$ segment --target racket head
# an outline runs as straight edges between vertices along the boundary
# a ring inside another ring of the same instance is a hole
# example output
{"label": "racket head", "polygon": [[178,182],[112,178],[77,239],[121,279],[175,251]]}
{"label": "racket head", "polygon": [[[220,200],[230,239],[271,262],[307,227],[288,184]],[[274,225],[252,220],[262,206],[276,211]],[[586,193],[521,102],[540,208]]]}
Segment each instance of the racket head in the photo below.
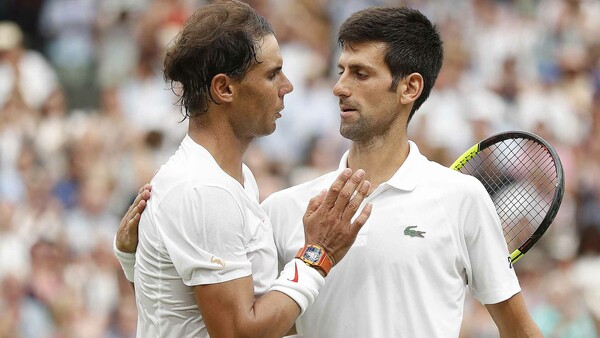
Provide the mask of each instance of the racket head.
{"label": "racket head", "polygon": [[512,262],[516,262],[530,249],[534,246],[546,231],[554,219],[559,209],[564,193],[564,175],[560,158],[550,144],[540,137],[532,133],[521,131],[510,131],[500,133],[479,142],[464,153],[452,164],[450,168],[476,177],[480,180],[490,195],[500,219]]}

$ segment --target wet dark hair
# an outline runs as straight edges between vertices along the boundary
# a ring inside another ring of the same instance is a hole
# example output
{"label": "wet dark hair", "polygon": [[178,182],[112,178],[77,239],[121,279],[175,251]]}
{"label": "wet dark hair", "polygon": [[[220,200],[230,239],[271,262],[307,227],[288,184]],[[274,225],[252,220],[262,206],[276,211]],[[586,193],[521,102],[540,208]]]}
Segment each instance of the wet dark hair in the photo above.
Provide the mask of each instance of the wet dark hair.
{"label": "wet dark hair", "polygon": [[216,2],[199,8],[188,20],[171,47],[167,51],[164,62],[164,74],[165,80],[170,81],[172,90],[176,81],[182,86],[179,94],[179,103],[182,107],[185,118],[191,118],[202,114],[207,111],[210,101],[214,102],[210,92],[211,81],[216,74],[225,74],[235,79],[242,79],[250,68],[257,62],[256,56],[259,42],[264,37],[274,33],[271,25],[250,6],[240,1],[229,0]]}
{"label": "wet dark hair", "polygon": [[385,56],[385,61],[392,75],[391,91],[396,90],[399,81],[404,77],[414,72],[420,73],[424,80],[424,87],[421,95],[415,102],[409,116],[408,122],[417,110],[428,97],[441,68],[443,61],[443,44],[438,31],[428,18],[419,11],[405,7],[374,7],[356,12],[343,23],[339,31],[338,42],[343,47],[347,44],[366,42],[382,42],[388,44]]}

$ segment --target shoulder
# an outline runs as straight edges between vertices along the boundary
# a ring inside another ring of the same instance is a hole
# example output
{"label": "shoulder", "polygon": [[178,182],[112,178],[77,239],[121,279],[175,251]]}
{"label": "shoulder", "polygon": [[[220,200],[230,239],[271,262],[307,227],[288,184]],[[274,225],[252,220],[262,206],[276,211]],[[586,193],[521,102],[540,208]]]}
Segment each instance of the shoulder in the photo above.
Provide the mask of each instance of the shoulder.
{"label": "shoulder", "polygon": [[[231,196],[239,198],[243,191],[239,183],[225,173],[212,161],[208,158],[203,156],[191,156],[185,148],[180,147],[156,173],[151,182],[152,186],[152,195],[160,196],[164,194],[186,196],[185,195],[193,193],[201,193],[202,197],[210,198],[216,196]],[[252,176],[252,184],[256,184]]]}
{"label": "shoulder", "polygon": [[470,175],[464,174],[433,161],[425,160],[427,162],[421,164],[422,176],[422,183],[428,186],[437,188],[439,192],[445,193],[449,193],[466,196],[480,196],[481,194],[486,192],[481,182],[476,178]]}
{"label": "shoulder", "polygon": [[175,166],[163,166],[151,181],[152,186],[151,199],[151,205],[155,208],[166,208],[173,207],[174,203],[191,208],[190,210],[206,210],[210,208],[217,208],[221,210],[225,207],[239,209],[243,209],[244,202],[243,191],[241,187],[236,185],[234,180],[218,179],[218,175],[214,175],[204,172],[190,173]]}
{"label": "shoulder", "polygon": [[166,203],[170,205],[174,203],[179,203],[195,208],[207,209],[217,207],[221,208],[225,206],[230,207],[240,207],[244,204],[242,194],[236,189],[223,184],[213,184],[205,182],[199,182],[192,180],[180,180],[169,185],[153,185],[151,198],[156,201],[156,207]]}

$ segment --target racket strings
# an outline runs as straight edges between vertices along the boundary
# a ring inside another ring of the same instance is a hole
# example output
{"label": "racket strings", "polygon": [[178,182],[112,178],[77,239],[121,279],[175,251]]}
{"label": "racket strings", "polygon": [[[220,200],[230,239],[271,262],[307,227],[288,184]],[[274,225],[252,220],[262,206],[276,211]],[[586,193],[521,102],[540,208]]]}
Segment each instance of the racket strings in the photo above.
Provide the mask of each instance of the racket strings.
{"label": "racket strings", "polygon": [[534,141],[527,139],[509,139],[496,144],[480,152],[459,171],[475,176],[481,181],[493,200],[503,227],[505,238],[511,252],[518,248],[531,237],[542,223],[544,218],[551,206],[555,188],[558,183],[554,160],[545,147]]}

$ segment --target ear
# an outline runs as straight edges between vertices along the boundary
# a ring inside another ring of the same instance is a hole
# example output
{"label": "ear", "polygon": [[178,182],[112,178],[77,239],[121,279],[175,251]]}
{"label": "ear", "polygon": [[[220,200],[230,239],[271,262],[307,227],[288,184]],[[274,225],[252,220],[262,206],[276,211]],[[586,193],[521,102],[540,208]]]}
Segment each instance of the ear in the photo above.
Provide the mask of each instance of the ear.
{"label": "ear", "polygon": [[413,73],[404,77],[400,82],[398,88],[399,89],[400,101],[403,104],[410,104],[417,100],[420,96],[423,90],[424,83],[423,78],[420,73]]}
{"label": "ear", "polygon": [[233,101],[233,92],[232,83],[231,79],[226,75],[221,73],[214,76],[212,80],[210,89],[214,102],[218,104],[229,102]]}

